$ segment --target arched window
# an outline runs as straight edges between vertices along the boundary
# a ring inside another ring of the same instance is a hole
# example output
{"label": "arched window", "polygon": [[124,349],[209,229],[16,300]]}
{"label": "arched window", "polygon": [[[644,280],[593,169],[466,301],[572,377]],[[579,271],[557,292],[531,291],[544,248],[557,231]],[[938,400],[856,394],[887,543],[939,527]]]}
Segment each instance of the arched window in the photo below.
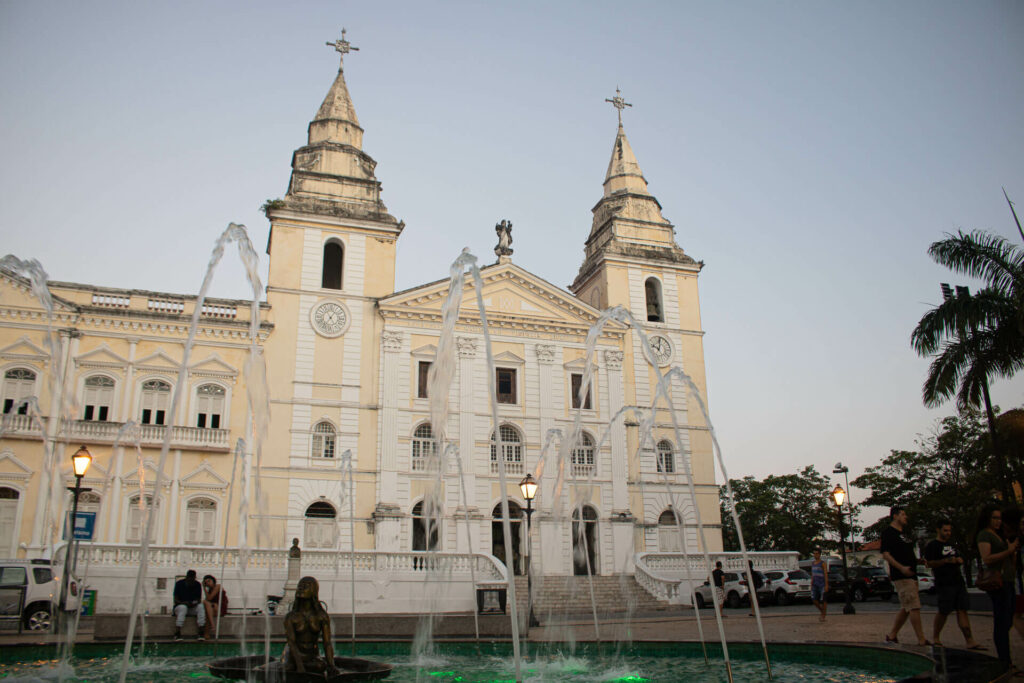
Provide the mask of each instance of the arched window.
{"label": "arched window", "polygon": [[15,556],[13,548],[18,538],[16,526],[20,495],[19,491],[9,487],[0,487],[0,552],[8,556]]}
{"label": "arched window", "polygon": [[[127,526],[126,533],[126,542],[131,543],[140,543],[145,530],[149,514],[159,514],[159,503],[157,503],[157,508],[153,510],[153,497],[150,495],[146,495],[142,504],[140,506],[140,500],[142,500],[138,494],[129,499],[128,504]],[[157,531],[156,525],[154,526],[154,535]]]}
{"label": "arched window", "polygon": [[114,393],[115,383],[113,379],[100,375],[85,378],[83,402],[84,406],[83,415],[83,420],[90,421],[108,421],[110,416]]}
{"label": "arched window", "polygon": [[225,392],[224,388],[215,384],[205,384],[198,387],[196,391],[196,426],[200,428],[220,429],[223,421],[222,419],[224,412]]}
{"label": "arched window", "polygon": [[213,545],[215,541],[216,509],[216,501],[206,498],[195,498],[187,502],[186,511],[186,524],[185,543],[191,545]]}
{"label": "arched window", "polygon": [[[505,463],[505,469],[507,474],[523,474],[523,450],[521,436],[515,428],[509,425],[500,425],[499,432],[502,452]],[[498,473],[499,467],[495,435],[492,431],[490,445],[491,467],[491,473]]]}
{"label": "arched window", "polygon": [[144,424],[163,425],[167,424],[166,414],[170,400],[171,386],[162,380],[150,380],[143,383],[142,388],[140,423]]}
{"label": "arched window", "polygon": [[35,395],[36,373],[26,368],[15,368],[6,371],[4,376],[3,391],[3,413],[7,414],[15,411],[19,414],[23,415],[27,414],[28,405],[22,401]]}
{"label": "arched window", "polygon": [[437,446],[430,423],[423,423],[416,428],[413,434],[411,456],[412,467],[413,471],[436,469],[437,465]]}
{"label": "arched window", "polygon": [[658,520],[658,537],[659,551],[664,552],[678,552],[681,550],[680,545],[680,536],[675,514],[670,506],[669,508],[662,512]]}
{"label": "arched window", "polygon": [[344,249],[340,242],[332,240],[325,244],[323,250],[322,284],[322,288],[338,290],[342,289],[342,280],[344,256]]}
{"label": "arched window", "polygon": [[645,293],[647,317],[647,321],[652,322],[664,322],[661,286],[660,282],[654,277],[650,277],[645,282]]}
{"label": "arched window", "polygon": [[572,471],[573,476],[590,476],[595,471],[595,444],[593,439],[587,432],[581,432],[579,440],[571,453]]}
{"label": "arched window", "polygon": [[315,458],[331,458],[335,457],[335,452],[336,432],[333,425],[325,421],[321,421],[315,425],[313,432],[311,451],[311,456]]}
{"label": "arched window", "polygon": [[[441,510],[434,499],[428,497],[414,506],[411,511],[412,523],[412,551],[431,551],[439,549],[439,530],[441,518]],[[418,563],[414,562],[414,568],[421,569],[425,567],[422,562]]]}
{"label": "arched window", "polygon": [[310,505],[305,512],[305,536],[303,547],[308,548],[333,548],[336,543],[336,533],[337,529],[336,520],[337,513],[334,507],[327,502],[319,501]]}
{"label": "arched window", "polygon": [[658,442],[656,450],[657,452],[657,472],[669,474],[675,473],[674,447],[668,440],[663,440]]}
{"label": "arched window", "polygon": [[598,556],[596,546],[598,542],[597,525],[597,513],[595,509],[587,504],[583,506],[574,508],[572,519],[573,557],[574,575],[594,575],[598,574],[597,560]]}

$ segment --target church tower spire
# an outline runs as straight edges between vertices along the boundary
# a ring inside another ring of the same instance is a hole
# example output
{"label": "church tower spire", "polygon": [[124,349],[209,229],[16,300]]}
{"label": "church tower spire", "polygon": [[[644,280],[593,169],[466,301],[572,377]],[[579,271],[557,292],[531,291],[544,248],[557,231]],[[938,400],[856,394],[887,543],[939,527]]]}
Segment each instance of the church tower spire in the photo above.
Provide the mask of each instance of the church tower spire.
{"label": "church tower spire", "polygon": [[617,87],[615,97],[606,100],[618,110],[618,125],[603,185],[603,196],[593,208],[592,228],[585,244],[585,259],[570,289],[585,301],[601,308],[617,304],[631,305],[626,291],[616,293],[611,272],[630,264],[657,267],[685,268],[699,271],[700,266],[675,243],[674,226],[663,217],[661,204],[649,191],[647,183],[622,124],[622,111],[633,104],[626,103]]}

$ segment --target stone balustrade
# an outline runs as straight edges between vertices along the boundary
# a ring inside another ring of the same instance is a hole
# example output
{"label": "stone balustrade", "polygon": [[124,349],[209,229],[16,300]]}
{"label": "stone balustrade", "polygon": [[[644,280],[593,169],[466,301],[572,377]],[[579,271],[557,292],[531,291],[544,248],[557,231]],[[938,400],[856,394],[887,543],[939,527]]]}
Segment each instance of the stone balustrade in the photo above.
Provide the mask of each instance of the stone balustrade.
{"label": "stone balustrade", "polygon": [[141,446],[154,447],[161,446],[169,428],[171,432],[171,447],[195,450],[207,450],[228,451],[231,447],[229,430],[204,428],[186,426],[138,425],[138,431],[132,430],[127,434],[121,434],[125,423],[87,420],[63,420],[61,425],[62,435],[71,440],[92,443],[113,443],[119,440],[122,445],[134,444],[137,439]]}
{"label": "stone balustrade", "polygon": [[[675,604],[690,604],[693,584],[699,585],[708,580],[710,574],[703,554],[690,554],[666,552],[648,552],[635,554],[635,576],[638,583],[654,597]],[[797,552],[748,552],[747,556],[757,571],[784,570],[796,569],[799,556]],[[742,553],[736,552],[710,553],[712,566],[718,561],[722,562],[724,571],[745,572],[746,564]]]}

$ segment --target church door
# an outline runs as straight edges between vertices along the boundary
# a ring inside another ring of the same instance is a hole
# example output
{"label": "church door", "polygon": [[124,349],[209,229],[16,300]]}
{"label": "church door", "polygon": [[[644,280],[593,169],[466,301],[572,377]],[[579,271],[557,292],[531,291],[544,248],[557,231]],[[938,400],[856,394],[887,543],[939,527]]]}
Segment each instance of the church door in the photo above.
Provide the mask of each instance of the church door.
{"label": "church door", "polygon": [[573,537],[573,563],[574,575],[594,575],[598,573],[596,548],[597,544],[597,513],[591,506],[583,506],[581,521],[580,508],[576,508],[573,513],[572,533]]}
{"label": "church door", "polygon": [[[508,502],[509,509],[512,552],[513,556],[512,569],[514,575],[523,575],[525,571],[525,563],[521,548],[522,525],[523,511],[521,507],[513,501]],[[504,527],[502,523],[501,504],[497,504],[493,510],[492,533],[492,554],[508,566],[505,560]]]}

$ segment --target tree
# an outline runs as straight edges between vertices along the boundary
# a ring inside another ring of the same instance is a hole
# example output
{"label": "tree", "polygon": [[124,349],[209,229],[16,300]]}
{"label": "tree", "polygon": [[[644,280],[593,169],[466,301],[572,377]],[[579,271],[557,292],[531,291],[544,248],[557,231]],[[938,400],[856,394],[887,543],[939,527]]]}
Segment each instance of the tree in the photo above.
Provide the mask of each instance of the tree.
{"label": "tree", "polygon": [[[992,498],[997,488],[990,475],[993,457],[985,420],[981,412],[968,408],[958,415],[945,418],[937,422],[931,434],[918,440],[919,449],[913,451],[893,450],[879,465],[869,468],[850,484],[872,492],[862,505],[890,507],[898,504],[907,510],[911,526],[904,532],[920,544],[933,536],[935,524],[939,519],[948,518],[953,522],[953,543],[964,558],[971,558],[977,554],[971,541],[976,511],[982,503]],[[887,515],[866,528],[864,538],[878,538],[890,520]]]}
{"label": "tree", "polygon": [[[777,551],[797,550],[802,556],[808,556],[816,545],[835,546],[836,542],[827,540],[830,536],[838,538],[838,516],[830,497],[831,487],[829,480],[812,466],[807,466],[797,474],[771,475],[760,481],[751,476],[729,480],[748,550]],[[739,543],[731,513],[732,508],[723,485],[720,489],[720,502],[723,530],[723,543],[726,550],[739,550]]]}
{"label": "tree", "polygon": [[972,296],[966,288],[957,287],[957,295],[946,294],[944,302],[924,315],[913,331],[910,342],[920,356],[934,356],[923,387],[924,404],[930,407],[940,405],[955,395],[959,410],[984,407],[991,439],[991,448],[997,456],[996,465],[1004,492],[1010,491],[1010,467],[1004,458],[988,387],[992,377],[1011,377],[1024,367],[1024,251],[999,236],[977,231],[965,234],[961,231],[931,245],[928,253],[937,262],[958,273],[983,280],[986,285]]}

